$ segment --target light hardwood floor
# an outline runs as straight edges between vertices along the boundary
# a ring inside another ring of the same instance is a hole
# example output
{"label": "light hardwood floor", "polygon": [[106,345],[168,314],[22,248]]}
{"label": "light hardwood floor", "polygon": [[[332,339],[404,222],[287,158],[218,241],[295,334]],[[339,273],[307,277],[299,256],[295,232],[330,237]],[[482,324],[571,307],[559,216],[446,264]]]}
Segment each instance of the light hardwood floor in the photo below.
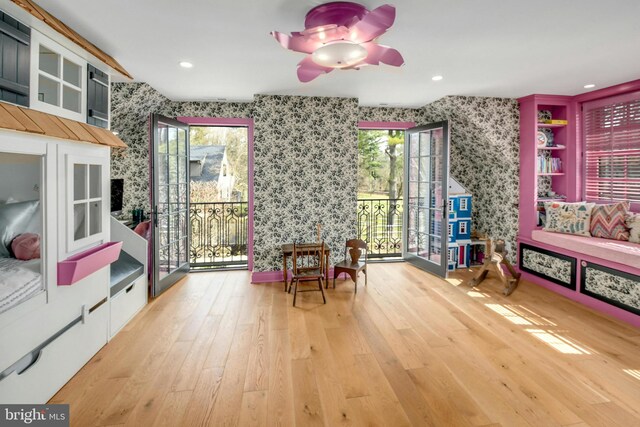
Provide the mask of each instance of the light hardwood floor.
{"label": "light hardwood floor", "polygon": [[52,403],[70,403],[72,425],[191,426],[258,425],[307,426],[323,425],[440,426],[556,426],[640,426],[640,330],[594,312],[526,281],[509,297],[502,297],[497,280],[487,280],[476,291],[460,284],[470,273],[457,273],[446,282],[403,263],[392,264],[370,264],[369,287],[360,286],[356,296],[351,282],[338,281],[337,290],[328,290],[326,306],[317,292],[298,294],[298,308],[291,307],[292,296],[284,293],[282,283],[250,285],[248,272],[236,271],[192,274],[150,304],[104,348],[52,399]]}

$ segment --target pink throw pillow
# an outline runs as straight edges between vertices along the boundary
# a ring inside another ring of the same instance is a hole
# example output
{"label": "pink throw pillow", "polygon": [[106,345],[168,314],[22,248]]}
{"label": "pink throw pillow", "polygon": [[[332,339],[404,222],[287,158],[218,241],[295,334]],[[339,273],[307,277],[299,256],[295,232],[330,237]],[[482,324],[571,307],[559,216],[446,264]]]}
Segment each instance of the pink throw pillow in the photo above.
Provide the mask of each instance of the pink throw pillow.
{"label": "pink throw pillow", "polygon": [[11,248],[16,259],[23,260],[39,259],[41,257],[40,248],[40,237],[38,234],[30,233],[25,233],[17,236],[11,243]]}

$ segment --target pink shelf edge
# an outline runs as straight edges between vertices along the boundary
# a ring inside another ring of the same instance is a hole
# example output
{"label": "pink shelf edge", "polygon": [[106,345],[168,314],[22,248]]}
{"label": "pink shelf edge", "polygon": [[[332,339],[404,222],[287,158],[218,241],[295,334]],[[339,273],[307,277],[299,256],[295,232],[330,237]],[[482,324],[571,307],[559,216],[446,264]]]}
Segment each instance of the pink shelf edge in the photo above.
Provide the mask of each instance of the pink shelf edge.
{"label": "pink shelf edge", "polygon": [[537,123],[537,126],[540,128],[556,128],[565,127],[569,125],[567,124],[553,124],[541,123]]}
{"label": "pink shelf edge", "polygon": [[58,281],[58,286],[68,286],[73,284],[106,266],[114,262],[118,259],[122,246],[122,242],[108,242],[78,254],[58,263],[57,271]]}
{"label": "pink shelf edge", "polygon": [[564,150],[567,148],[565,147],[555,147],[551,146],[553,147],[539,147],[536,149],[541,150]]}

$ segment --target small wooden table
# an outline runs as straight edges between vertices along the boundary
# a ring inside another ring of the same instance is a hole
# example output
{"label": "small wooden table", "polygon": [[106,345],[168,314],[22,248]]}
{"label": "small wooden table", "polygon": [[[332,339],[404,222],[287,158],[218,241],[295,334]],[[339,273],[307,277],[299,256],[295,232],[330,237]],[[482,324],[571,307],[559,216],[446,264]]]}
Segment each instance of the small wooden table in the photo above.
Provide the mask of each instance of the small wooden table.
{"label": "small wooden table", "polygon": [[[284,290],[287,291],[287,286],[288,282],[287,278],[288,270],[287,265],[287,261],[289,257],[293,256],[293,252],[294,244],[292,243],[282,244],[283,260],[283,281],[285,286]],[[325,281],[328,280],[329,275],[330,249],[328,245],[324,242],[325,264],[324,268],[325,272]],[[307,246],[314,246],[318,243],[302,243],[296,246],[300,247]]]}

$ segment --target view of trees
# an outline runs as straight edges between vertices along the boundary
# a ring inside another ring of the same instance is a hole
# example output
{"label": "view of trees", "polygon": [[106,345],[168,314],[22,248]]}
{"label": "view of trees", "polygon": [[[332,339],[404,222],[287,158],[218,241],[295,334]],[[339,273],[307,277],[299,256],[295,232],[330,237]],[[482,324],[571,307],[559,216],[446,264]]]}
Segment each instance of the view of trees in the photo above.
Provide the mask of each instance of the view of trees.
{"label": "view of trees", "polygon": [[358,198],[385,198],[394,199],[402,197],[404,130],[360,130],[358,136],[358,147],[359,155],[358,164],[359,168],[358,177]]}
{"label": "view of trees", "polygon": [[[230,168],[227,172],[235,177],[235,182],[233,190],[233,201],[248,201],[248,153],[247,140],[248,138],[247,129],[242,127],[221,127],[205,126],[201,127],[191,126],[190,131],[190,146],[222,145],[226,147],[226,153]],[[220,201],[218,195],[217,182],[196,182],[192,181],[191,184],[190,198],[192,203],[203,202],[213,202]]]}

